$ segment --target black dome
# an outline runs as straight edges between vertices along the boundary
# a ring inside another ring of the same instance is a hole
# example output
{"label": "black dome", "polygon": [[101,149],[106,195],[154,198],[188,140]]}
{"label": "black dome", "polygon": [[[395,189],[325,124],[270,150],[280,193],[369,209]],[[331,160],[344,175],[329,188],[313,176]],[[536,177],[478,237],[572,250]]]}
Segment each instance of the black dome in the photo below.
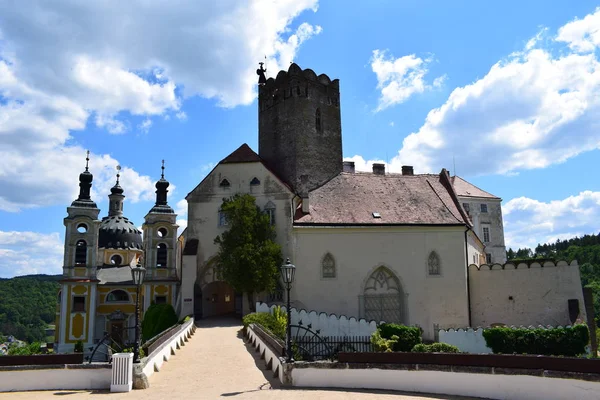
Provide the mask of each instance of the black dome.
{"label": "black dome", "polygon": [[81,183],[91,183],[93,180],[93,175],[88,171],[84,171],[79,175],[79,179]]}
{"label": "black dome", "polygon": [[143,249],[143,243],[141,233],[133,223],[123,216],[114,215],[112,216],[104,217],[100,225],[98,246],[101,248],[126,249],[130,248],[139,249]]}
{"label": "black dome", "polygon": [[162,178],[158,181],[157,181],[155,185],[156,189],[160,190],[164,190],[168,188],[170,184],[168,181],[163,178]]}

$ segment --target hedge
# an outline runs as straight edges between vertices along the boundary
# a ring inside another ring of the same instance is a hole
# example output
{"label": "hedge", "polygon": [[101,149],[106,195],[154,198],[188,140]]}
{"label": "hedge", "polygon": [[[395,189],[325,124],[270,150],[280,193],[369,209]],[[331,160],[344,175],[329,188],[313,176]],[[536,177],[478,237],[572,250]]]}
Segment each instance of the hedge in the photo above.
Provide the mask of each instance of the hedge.
{"label": "hedge", "polygon": [[417,352],[430,353],[434,352],[443,353],[459,353],[460,349],[456,346],[445,343],[434,343],[430,344],[418,344],[413,347],[412,352]]}
{"label": "hedge", "polygon": [[280,339],[285,341],[287,322],[287,314],[278,307],[274,310],[274,314],[267,312],[250,313],[243,317],[242,321],[245,329],[251,324],[259,324]]}
{"label": "hedge", "polygon": [[422,332],[421,328],[389,323],[379,324],[376,332],[374,332],[371,338],[371,343],[373,344],[375,351],[380,351],[387,352],[391,351],[398,352],[409,352],[418,344],[422,343]]}
{"label": "hedge", "polygon": [[501,327],[486,329],[482,332],[488,346],[495,354],[529,354],[563,356],[577,356],[585,353],[585,347],[589,341],[589,331],[586,325],[582,324],[578,324],[571,327],[560,327],[544,329],[542,328],[519,328]]}
{"label": "hedge", "polygon": [[156,304],[152,303],[145,313],[141,326],[142,330],[142,337],[144,341],[146,341],[178,323],[178,317],[172,305],[168,304]]}

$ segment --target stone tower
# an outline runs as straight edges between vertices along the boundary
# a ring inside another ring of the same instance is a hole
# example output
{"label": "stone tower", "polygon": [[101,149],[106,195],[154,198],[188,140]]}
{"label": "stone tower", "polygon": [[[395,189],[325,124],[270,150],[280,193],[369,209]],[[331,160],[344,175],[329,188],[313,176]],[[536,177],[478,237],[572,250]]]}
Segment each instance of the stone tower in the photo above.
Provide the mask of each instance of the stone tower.
{"label": "stone tower", "polygon": [[297,64],[291,64],[288,71],[280,71],[275,79],[271,78],[265,81],[262,66],[257,72],[261,77],[259,84],[259,155],[279,176],[291,185],[296,192],[303,194],[323,184],[342,171],[342,148],[339,79],[332,80],[325,74],[317,75],[310,69],[302,70]]}

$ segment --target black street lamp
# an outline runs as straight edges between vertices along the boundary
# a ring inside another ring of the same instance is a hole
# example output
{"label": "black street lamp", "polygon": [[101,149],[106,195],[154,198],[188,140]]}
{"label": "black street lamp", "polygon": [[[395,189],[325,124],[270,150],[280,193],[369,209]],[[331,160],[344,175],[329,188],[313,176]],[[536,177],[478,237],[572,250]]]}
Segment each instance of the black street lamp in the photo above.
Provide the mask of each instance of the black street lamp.
{"label": "black street lamp", "polygon": [[141,264],[139,259],[136,267],[131,267],[131,271],[133,283],[136,287],[136,298],[135,331],[134,356],[133,363],[140,363],[140,358],[139,356],[140,352],[141,333],[140,324],[140,320],[139,316],[140,312],[140,290],[143,283],[146,272],[146,270]]}
{"label": "black street lamp", "polygon": [[281,275],[283,283],[286,285],[287,295],[287,323],[286,344],[287,362],[289,363],[293,362],[292,351],[291,326],[291,319],[290,296],[290,292],[292,284],[294,279],[296,267],[291,263],[288,257],[285,264],[281,266]]}

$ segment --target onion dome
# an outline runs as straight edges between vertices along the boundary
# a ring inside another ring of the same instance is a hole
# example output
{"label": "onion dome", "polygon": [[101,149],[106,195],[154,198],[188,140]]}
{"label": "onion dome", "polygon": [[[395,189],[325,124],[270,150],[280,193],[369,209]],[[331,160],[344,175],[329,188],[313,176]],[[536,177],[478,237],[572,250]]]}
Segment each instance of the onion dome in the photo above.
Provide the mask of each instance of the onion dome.
{"label": "onion dome", "polygon": [[[117,178],[116,183],[111,189],[111,193],[109,196],[109,211],[108,216],[103,218],[100,226],[99,233],[98,244],[99,248],[126,249],[143,249],[142,233],[133,223],[123,216],[123,203],[125,198],[123,189],[119,184],[120,173],[117,173]],[[120,171],[121,167],[117,165],[117,170]]]}
{"label": "onion dome", "polygon": [[87,151],[86,160],[86,164],[85,171],[79,175],[79,183],[80,189],[78,198],[70,206],[76,207],[97,208],[96,203],[91,200],[90,193],[93,179],[93,175],[89,171],[89,151]]}
{"label": "onion dome", "polygon": [[162,160],[161,175],[161,179],[155,184],[156,190],[156,202],[154,207],[150,210],[150,214],[151,213],[173,214],[175,212],[168,204],[167,198],[168,188],[170,184],[164,177],[164,160]]}

